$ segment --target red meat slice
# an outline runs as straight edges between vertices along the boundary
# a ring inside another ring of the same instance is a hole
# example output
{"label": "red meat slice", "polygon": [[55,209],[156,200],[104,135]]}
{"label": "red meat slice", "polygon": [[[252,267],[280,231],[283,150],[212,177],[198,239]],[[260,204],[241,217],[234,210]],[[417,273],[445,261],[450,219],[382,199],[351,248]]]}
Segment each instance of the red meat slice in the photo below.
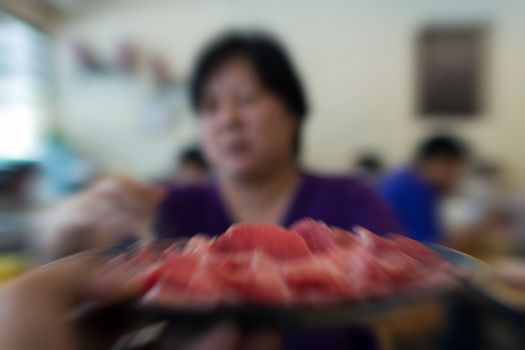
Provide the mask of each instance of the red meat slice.
{"label": "red meat slice", "polygon": [[216,271],[212,268],[216,266],[216,262],[211,259],[203,259],[199,267],[195,272],[188,284],[187,288],[187,292],[192,298],[196,298],[198,300],[206,300],[208,297],[208,301],[213,303],[219,301],[228,302],[230,301],[229,294],[224,282],[217,276]]}
{"label": "red meat slice", "polygon": [[355,247],[348,256],[348,261],[353,261],[351,266],[347,263],[346,268],[353,276],[360,294],[368,294],[371,296],[380,295],[407,288],[416,281],[424,278],[427,272],[417,260],[406,254],[402,251],[392,242],[378,236],[363,228],[356,228],[359,243]]}
{"label": "red meat slice", "polygon": [[390,282],[390,278],[383,268],[378,259],[362,246],[356,245],[349,249],[339,248],[332,253],[328,257],[343,273],[351,286],[354,298],[363,299],[387,294],[392,292],[393,288]]}
{"label": "red meat slice", "polygon": [[399,250],[396,245],[392,242],[383,238],[360,226],[356,226],[353,230],[357,233],[358,243],[368,250],[372,253],[376,253],[387,254],[391,252],[395,252]]}
{"label": "red meat slice", "polygon": [[250,252],[231,255],[210,256],[204,257],[194,254],[189,254],[174,256],[167,260],[160,266],[149,273],[148,278],[145,282],[149,287],[146,299],[149,304],[161,304],[169,298],[170,293],[179,300],[171,302],[170,304],[182,305],[187,302],[200,305],[211,304],[219,302],[227,303],[247,301],[271,304],[282,304],[290,301],[290,293],[279,272],[277,263],[272,259],[259,252]]}
{"label": "red meat slice", "polygon": [[397,290],[409,288],[417,281],[423,279],[427,276],[428,270],[426,269],[413,258],[403,253],[394,254],[390,252],[390,254],[379,257],[379,263],[389,278],[391,285]]}
{"label": "red meat slice", "polygon": [[234,256],[225,256],[215,261],[212,268],[218,279],[238,298],[245,301],[254,302],[260,302],[274,304],[281,304],[289,301],[291,295],[280,273],[278,262],[261,252],[250,252],[246,254],[241,254]]}
{"label": "red meat slice", "polygon": [[398,247],[401,251],[417,260],[427,271],[425,278],[421,278],[420,285],[427,286],[433,285],[438,286],[444,286],[452,284],[457,277],[463,277],[465,271],[462,271],[443,259],[433,251],[424,245],[403,235],[392,234],[388,236]]}
{"label": "red meat slice", "polygon": [[331,227],[332,232],[335,244],[340,247],[347,248],[349,248],[354,245],[357,244],[357,240],[356,235],[352,233],[337,227]]}
{"label": "red meat slice", "polygon": [[198,256],[194,255],[172,255],[162,263],[156,267],[151,269],[145,273],[144,281],[146,288],[151,287],[161,282],[166,283],[174,287],[181,288],[186,288],[189,282],[197,270],[201,262]]}
{"label": "red meat slice", "polygon": [[339,299],[344,298],[350,299],[354,297],[354,291],[348,277],[344,274],[342,269],[335,265],[331,259],[324,256],[316,256],[309,259],[302,259],[293,261],[280,267],[284,278],[292,293],[294,302],[298,303],[309,302],[328,302]]}
{"label": "red meat slice", "polygon": [[195,254],[186,254],[184,255],[173,255],[157,268],[149,272],[146,282],[150,287],[149,291],[145,294],[145,300],[150,304],[161,304],[169,301],[170,295],[173,300],[167,304],[183,304],[189,302],[193,304],[213,304],[225,298],[224,289],[218,278],[211,272],[207,263],[207,259]]}
{"label": "red meat slice", "polygon": [[335,248],[334,234],[328,226],[322,222],[309,219],[302,219],[293,224],[289,229],[296,232],[303,238],[311,252],[314,253],[326,252]]}
{"label": "red meat slice", "polygon": [[238,224],[233,226],[211,243],[211,252],[228,253],[235,253],[253,251],[261,251],[272,257],[283,260],[305,257],[312,255],[307,245],[302,237],[294,231],[290,231],[275,225],[256,224]]}
{"label": "red meat slice", "polygon": [[398,248],[406,254],[427,265],[437,268],[447,263],[442,259],[434,252],[430,249],[424,245],[405,236],[396,234],[389,235],[390,240],[396,244]]}
{"label": "red meat slice", "polygon": [[210,250],[211,240],[209,236],[201,234],[193,236],[186,244],[183,250],[183,254],[192,254],[197,255],[203,257],[208,254],[209,250]]}
{"label": "red meat slice", "polygon": [[[392,279],[392,283],[399,287],[396,289],[406,289],[424,285],[429,282],[431,277],[435,274],[436,270],[442,269],[449,264],[443,260],[432,251],[418,243],[402,236],[398,236],[395,241],[384,239],[376,235],[369,233],[375,242],[376,256],[380,257],[385,271],[389,273]],[[382,250],[381,254],[377,254],[378,249]],[[438,279],[443,281],[445,278],[439,277]],[[419,249],[419,253],[414,251],[414,249]],[[425,258],[425,261],[421,261],[420,258]],[[425,253],[426,248],[429,251]],[[404,246],[403,250],[400,245]]]}

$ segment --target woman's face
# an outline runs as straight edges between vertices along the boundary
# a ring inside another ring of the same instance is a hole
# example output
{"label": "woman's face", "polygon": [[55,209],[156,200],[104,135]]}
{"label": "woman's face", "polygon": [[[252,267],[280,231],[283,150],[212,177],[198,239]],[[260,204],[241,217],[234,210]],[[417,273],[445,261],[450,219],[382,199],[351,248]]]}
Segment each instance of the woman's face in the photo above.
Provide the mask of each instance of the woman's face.
{"label": "woman's face", "polygon": [[292,162],[293,139],[297,125],[297,119],[293,117],[280,99],[269,92],[261,85],[249,61],[241,57],[236,57],[226,61],[217,68],[204,87],[203,95],[199,108],[200,117],[199,124],[201,142],[205,155],[220,176],[231,178],[247,178],[255,176],[264,176],[274,171],[285,162]]}

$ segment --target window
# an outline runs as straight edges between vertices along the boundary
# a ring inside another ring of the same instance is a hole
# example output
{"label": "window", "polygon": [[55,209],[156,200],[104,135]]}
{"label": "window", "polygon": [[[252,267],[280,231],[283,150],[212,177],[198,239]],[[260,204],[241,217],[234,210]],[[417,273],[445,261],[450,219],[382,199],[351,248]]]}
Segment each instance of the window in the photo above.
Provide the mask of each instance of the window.
{"label": "window", "polygon": [[52,73],[51,40],[40,31],[15,17],[0,11],[0,161],[34,160],[38,157],[39,139],[43,122],[49,108],[49,103],[52,91]]}

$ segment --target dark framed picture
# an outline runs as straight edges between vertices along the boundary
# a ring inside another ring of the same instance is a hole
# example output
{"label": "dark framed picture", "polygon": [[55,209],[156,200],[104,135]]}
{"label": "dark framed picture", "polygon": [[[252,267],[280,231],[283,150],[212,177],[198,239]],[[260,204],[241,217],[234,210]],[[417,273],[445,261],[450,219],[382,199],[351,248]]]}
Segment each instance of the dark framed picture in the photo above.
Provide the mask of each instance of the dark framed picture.
{"label": "dark framed picture", "polygon": [[466,26],[434,25],[424,28],[419,34],[417,40],[417,111],[420,116],[471,117],[478,115],[484,108],[484,91],[486,38],[487,26],[478,24]]}

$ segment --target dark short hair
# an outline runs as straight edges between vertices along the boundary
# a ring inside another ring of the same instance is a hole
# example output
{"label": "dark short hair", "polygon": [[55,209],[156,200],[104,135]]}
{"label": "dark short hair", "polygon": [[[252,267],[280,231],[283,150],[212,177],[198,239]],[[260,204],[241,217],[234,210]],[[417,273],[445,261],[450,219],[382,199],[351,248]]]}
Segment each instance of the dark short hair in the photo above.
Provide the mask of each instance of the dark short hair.
{"label": "dark short hair", "polygon": [[466,160],[469,156],[469,149],[465,142],[458,138],[450,135],[435,135],[423,141],[418,148],[416,152],[416,161],[419,162],[437,158],[449,158],[457,160]]}
{"label": "dark short hair", "polygon": [[374,153],[369,152],[371,153],[365,153],[359,156],[357,159],[355,164],[359,167],[374,172],[380,172],[384,169],[383,163],[380,156]]}
{"label": "dark short hair", "polygon": [[208,165],[199,148],[197,147],[189,147],[182,151],[182,152],[179,157],[178,161],[180,165],[193,164],[197,165],[202,168],[204,169],[208,169]]}
{"label": "dark short hair", "polygon": [[[259,32],[230,32],[219,37],[206,47],[197,60],[192,76],[190,89],[191,101],[194,109],[198,112],[205,86],[217,67],[232,57],[240,56],[247,59],[254,69],[262,85],[281,100],[291,113],[301,122],[308,113],[308,105],[302,83],[284,47],[274,38],[267,34]],[[298,154],[299,148],[300,125],[294,141],[294,152]]]}

